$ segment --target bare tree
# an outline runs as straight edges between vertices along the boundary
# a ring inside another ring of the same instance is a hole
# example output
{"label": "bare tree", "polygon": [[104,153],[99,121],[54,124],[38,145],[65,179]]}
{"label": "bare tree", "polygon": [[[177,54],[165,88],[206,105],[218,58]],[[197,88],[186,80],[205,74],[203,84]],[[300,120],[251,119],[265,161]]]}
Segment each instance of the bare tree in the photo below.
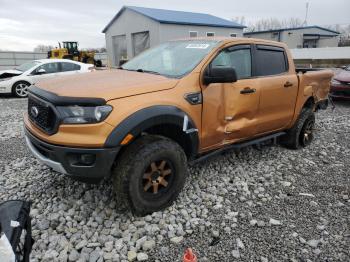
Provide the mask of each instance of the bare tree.
{"label": "bare tree", "polygon": [[102,53],[108,52],[107,51],[106,47],[101,47],[103,48],[99,48],[99,52]]}
{"label": "bare tree", "polygon": [[280,20],[276,18],[263,18],[265,19],[260,19],[255,22],[249,24],[248,29],[247,27],[246,31],[251,32],[261,31],[268,30],[274,30],[284,28],[289,28],[298,27],[303,25],[303,22],[298,18],[292,18],[281,20]]}
{"label": "bare tree", "polygon": [[335,25],[326,26],[328,29],[333,30],[340,33],[339,38],[339,46],[350,46],[350,24],[342,25],[337,24]]}
{"label": "bare tree", "polygon": [[242,25],[245,25],[246,21],[245,17],[243,16],[239,17],[241,16],[237,16],[237,17],[231,19],[232,21],[238,23]]}
{"label": "bare tree", "polygon": [[85,48],[82,50],[87,51],[98,53],[102,53],[106,52],[106,47],[102,47],[100,48]]}
{"label": "bare tree", "polygon": [[33,51],[36,52],[47,52],[51,50],[52,48],[53,50],[53,46],[49,45],[39,45],[35,47]]}

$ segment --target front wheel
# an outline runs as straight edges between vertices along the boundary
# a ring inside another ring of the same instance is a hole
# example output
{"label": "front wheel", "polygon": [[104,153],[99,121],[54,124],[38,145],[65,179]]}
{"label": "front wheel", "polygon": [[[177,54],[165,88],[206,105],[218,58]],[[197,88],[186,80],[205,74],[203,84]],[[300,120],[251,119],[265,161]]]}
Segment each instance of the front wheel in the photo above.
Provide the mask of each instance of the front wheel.
{"label": "front wheel", "polygon": [[28,87],[31,85],[27,82],[23,81],[19,81],[14,84],[12,88],[12,94],[17,97],[22,98],[24,98],[28,96]]}
{"label": "front wheel", "polygon": [[187,161],[186,156],[182,148],[175,142],[167,138],[159,136],[143,136],[134,142],[127,148],[116,164],[116,168],[113,173],[113,183],[117,199],[117,202],[121,200],[120,204],[128,204],[135,215],[145,215],[163,209],[172,204],[182,189],[184,185],[187,172]]}

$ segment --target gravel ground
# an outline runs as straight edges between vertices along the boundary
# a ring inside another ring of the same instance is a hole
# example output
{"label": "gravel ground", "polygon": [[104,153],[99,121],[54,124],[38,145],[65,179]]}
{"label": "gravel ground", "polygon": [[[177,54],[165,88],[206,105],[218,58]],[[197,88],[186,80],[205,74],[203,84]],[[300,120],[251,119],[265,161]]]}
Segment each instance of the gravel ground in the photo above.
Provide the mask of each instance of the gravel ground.
{"label": "gravel ground", "polygon": [[141,261],[180,261],[186,247],[192,247],[200,261],[350,261],[350,131],[350,104],[338,103],[334,113],[329,109],[317,114],[316,140],[306,149],[294,151],[277,146],[259,149],[247,148],[237,153],[227,153],[204,164],[191,167],[185,189],[173,206],[162,212],[157,212],[145,217],[134,217],[128,212],[121,213],[116,211],[110,184],[106,181],[98,185],[89,185],[77,182],[50,170],[41,164],[26,151],[21,132],[21,119],[27,101],[0,96],[0,200],[23,199],[32,199],[33,235],[36,241],[32,253],[32,261]]}

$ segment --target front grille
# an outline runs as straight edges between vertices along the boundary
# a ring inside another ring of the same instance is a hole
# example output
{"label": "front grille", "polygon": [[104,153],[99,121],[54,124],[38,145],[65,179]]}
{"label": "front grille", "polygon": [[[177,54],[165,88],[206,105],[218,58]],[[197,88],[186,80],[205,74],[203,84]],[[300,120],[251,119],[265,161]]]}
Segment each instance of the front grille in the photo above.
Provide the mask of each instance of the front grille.
{"label": "front grille", "polygon": [[53,133],[56,127],[57,117],[52,107],[46,102],[36,98],[36,97],[30,95],[28,99],[28,115],[32,122],[45,132],[48,133]]}

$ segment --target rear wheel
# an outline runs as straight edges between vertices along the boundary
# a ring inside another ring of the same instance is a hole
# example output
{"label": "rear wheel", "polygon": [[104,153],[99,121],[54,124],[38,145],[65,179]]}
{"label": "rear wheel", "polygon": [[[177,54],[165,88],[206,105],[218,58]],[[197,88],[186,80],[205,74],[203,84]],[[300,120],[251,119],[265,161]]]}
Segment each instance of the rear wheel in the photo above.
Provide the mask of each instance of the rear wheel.
{"label": "rear wheel", "polygon": [[94,65],[97,67],[102,67],[102,61],[100,60],[94,60]]}
{"label": "rear wheel", "polygon": [[31,85],[27,82],[23,81],[19,81],[14,84],[12,88],[12,94],[17,97],[24,98],[28,96],[28,87]]}
{"label": "rear wheel", "polygon": [[293,149],[297,149],[308,146],[314,138],[314,135],[315,115],[311,108],[303,108],[300,114],[299,118],[293,127],[289,130],[288,130],[286,135],[281,138],[281,143],[287,147]]}
{"label": "rear wheel", "polygon": [[159,136],[143,136],[137,140],[127,148],[118,161],[116,169],[113,172],[113,184],[117,199],[120,205],[129,205],[135,215],[145,215],[163,209],[172,204],[182,189],[184,185],[187,172],[187,163],[186,156],[182,148],[175,142],[167,138]]}

